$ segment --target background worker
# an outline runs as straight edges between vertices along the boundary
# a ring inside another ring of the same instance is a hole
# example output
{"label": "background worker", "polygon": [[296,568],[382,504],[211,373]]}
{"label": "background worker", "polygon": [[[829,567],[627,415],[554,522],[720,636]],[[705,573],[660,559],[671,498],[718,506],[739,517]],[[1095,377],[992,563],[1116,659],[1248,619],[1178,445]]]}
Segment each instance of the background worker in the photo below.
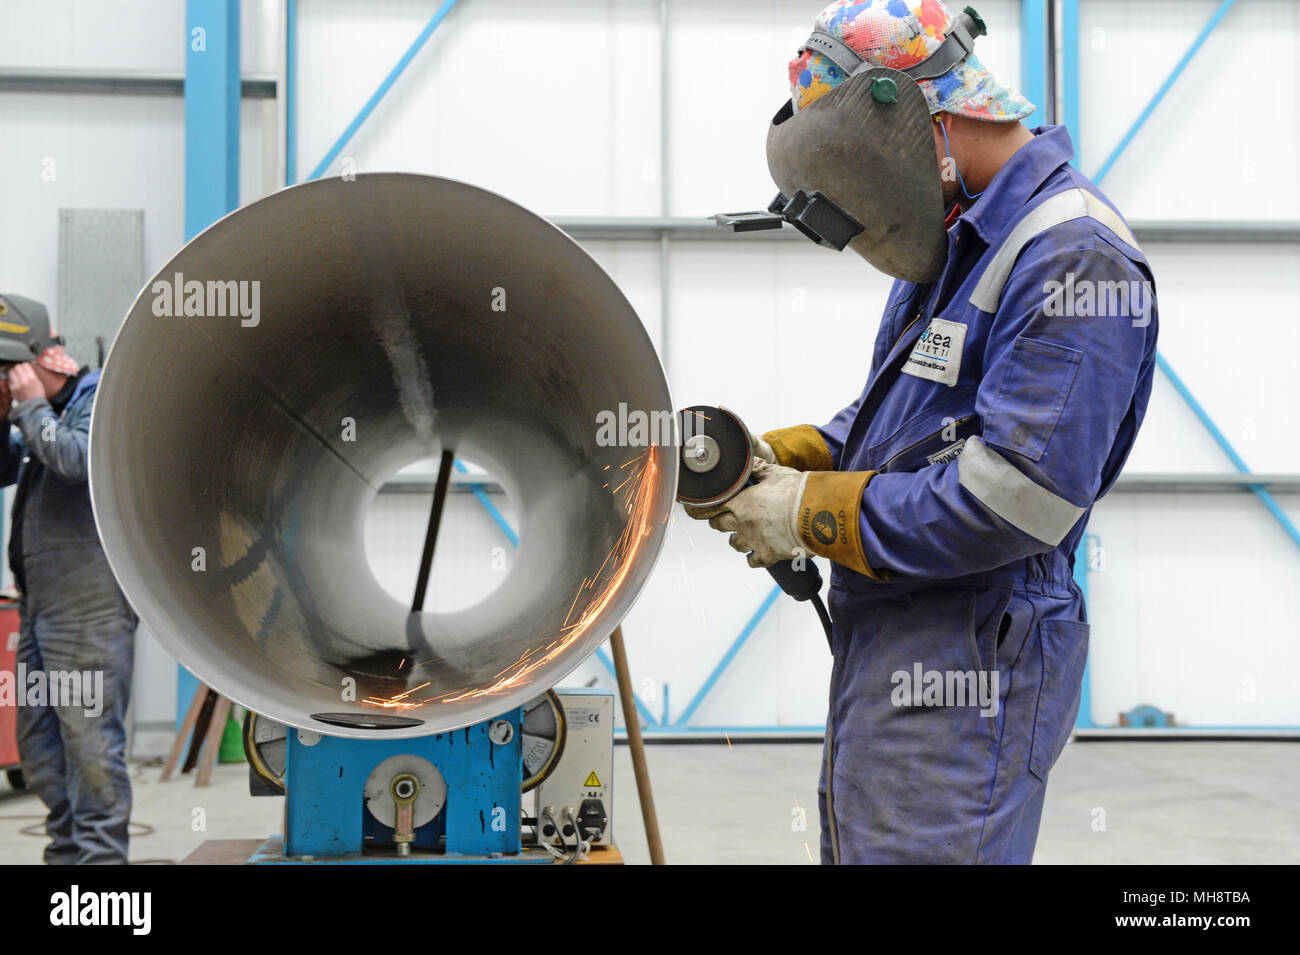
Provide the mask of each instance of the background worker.
{"label": "background worker", "polygon": [[87,455],[93,398],[100,374],[74,362],[52,331],[45,306],[17,295],[0,295],[0,362],[6,379],[0,383],[0,404],[13,428],[0,456],[0,486],[16,485],[9,544],[10,565],[20,596],[21,629],[17,660],[27,671],[102,672],[102,700],[97,701],[98,715],[88,715],[84,705],[23,706],[17,712],[18,742],[24,779],[49,809],[46,826],[51,841],[44,854],[46,863],[126,864],[131,792],[125,761],[125,718],[131,681],[136,616],[119,589],[97,535],[88,486]]}

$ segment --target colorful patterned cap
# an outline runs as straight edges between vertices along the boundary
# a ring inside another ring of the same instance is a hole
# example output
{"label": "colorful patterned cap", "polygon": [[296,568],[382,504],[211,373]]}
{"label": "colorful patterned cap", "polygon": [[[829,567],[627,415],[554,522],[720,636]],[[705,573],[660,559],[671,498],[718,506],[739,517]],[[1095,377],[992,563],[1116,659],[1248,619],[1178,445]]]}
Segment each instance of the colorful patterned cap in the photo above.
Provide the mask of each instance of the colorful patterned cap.
{"label": "colorful patterned cap", "polygon": [[[954,18],[941,0],[837,0],[820,13],[813,28],[839,40],[870,65],[902,70],[916,66],[940,48]],[[944,75],[917,81],[928,102],[931,114],[946,111],[981,120],[997,122],[1019,121],[1032,113],[1035,107],[1015,90],[997,81],[973,52]],[[788,65],[793,104],[796,111],[843,82],[848,75],[824,54],[805,49]]]}

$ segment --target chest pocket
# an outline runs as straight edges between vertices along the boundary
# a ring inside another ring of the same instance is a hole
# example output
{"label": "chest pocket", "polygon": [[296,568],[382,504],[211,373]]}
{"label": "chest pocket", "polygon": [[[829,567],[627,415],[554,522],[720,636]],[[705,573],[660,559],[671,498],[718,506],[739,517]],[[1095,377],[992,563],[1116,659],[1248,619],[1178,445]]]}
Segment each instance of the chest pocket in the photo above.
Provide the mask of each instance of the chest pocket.
{"label": "chest pocket", "polygon": [[1059,420],[1083,355],[1079,350],[1054,343],[1028,338],[1020,338],[1014,344],[992,407],[995,414],[990,418],[1002,424],[985,438],[988,442],[1016,452],[1034,462],[1041,459]]}

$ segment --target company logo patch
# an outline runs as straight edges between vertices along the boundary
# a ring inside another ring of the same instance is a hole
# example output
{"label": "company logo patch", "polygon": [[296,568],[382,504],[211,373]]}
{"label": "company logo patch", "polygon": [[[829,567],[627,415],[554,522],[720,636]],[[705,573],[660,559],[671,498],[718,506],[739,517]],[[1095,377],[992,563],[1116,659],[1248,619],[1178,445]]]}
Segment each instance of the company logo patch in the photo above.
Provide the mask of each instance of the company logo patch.
{"label": "company logo patch", "polygon": [[961,323],[935,318],[919,337],[902,369],[902,373],[943,384],[949,387],[955,386],[958,379],[967,326]]}
{"label": "company logo patch", "polygon": [[943,464],[956,459],[962,453],[966,439],[963,438],[932,454],[927,456],[927,461],[930,465]]}
{"label": "company logo patch", "polygon": [[838,526],[835,516],[828,510],[821,510],[813,516],[811,524],[811,532],[816,541],[823,545],[830,545],[834,543],[838,535]]}

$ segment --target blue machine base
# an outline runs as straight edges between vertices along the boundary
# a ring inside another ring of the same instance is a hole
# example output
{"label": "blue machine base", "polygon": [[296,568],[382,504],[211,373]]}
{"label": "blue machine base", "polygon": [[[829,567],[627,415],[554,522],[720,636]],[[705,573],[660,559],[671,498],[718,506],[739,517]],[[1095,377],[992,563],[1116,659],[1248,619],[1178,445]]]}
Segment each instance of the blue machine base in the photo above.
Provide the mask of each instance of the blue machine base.
{"label": "blue machine base", "polygon": [[[285,834],[281,845],[275,836],[250,861],[270,861],[271,854],[286,862],[307,855],[316,861],[386,861],[470,861],[471,856],[494,862],[494,856],[517,856],[521,850],[520,821],[522,766],[521,710],[516,709],[493,719],[447,733],[408,739],[346,739],[291,729],[287,737]],[[415,830],[413,855],[398,858],[392,843],[392,831],[373,819],[365,804],[364,789],[371,772],[384,760],[397,755],[415,755],[434,765],[446,783],[446,804],[436,818]],[[507,743],[494,743],[488,735],[490,725],[507,720],[515,729]]]}
{"label": "blue machine base", "polygon": [[438,854],[416,850],[408,857],[399,857],[393,851],[358,853],[339,856],[306,858],[285,856],[283,836],[273,834],[249,857],[248,864],[255,865],[283,864],[294,865],[410,865],[487,864],[553,864],[554,860],[545,852],[527,850],[516,855],[476,856]]}

